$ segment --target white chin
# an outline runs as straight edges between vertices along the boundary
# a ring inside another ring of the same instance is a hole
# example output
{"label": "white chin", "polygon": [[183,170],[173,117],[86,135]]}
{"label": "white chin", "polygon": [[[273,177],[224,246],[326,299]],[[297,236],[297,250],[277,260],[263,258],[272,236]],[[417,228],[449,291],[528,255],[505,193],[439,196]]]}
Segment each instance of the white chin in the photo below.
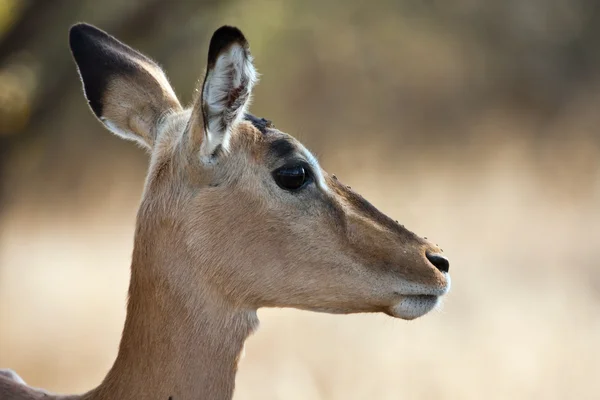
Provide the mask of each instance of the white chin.
{"label": "white chin", "polygon": [[413,295],[411,296],[405,296],[401,301],[391,308],[391,314],[396,317],[407,320],[411,320],[422,316],[436,308],[440,301],[438,296],[428,295]]}

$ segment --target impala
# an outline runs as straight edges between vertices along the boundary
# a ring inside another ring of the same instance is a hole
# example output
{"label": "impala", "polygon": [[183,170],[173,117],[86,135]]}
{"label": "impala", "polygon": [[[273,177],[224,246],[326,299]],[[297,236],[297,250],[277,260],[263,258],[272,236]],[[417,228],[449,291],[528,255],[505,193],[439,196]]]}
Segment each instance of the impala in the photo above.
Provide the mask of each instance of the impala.
{"label": "impala", "polygon": [[159,400],[232,399],[238,360],[246,338],[258,327],[257,310],[262,307],[287,307],[329,313],[353,313],[380,312],[409,321],[433,310],[450,288],[449,264],[437,246],[399,225],[323,169],[313,155],[293,137],[274,128],[270,122],[246,113],[257,75],[245,36],[235,27],[221,26],[211,37],[205,78],[190,108],[182,107],[162,70],[155,62],[93,26],[78,23],[69,30],[70,46],[90,108],[107,129],[148,149],[150,164],[137,217],[126,320],[116,361],[99,387],[80,395],[62,396],[29,387],[10,369],[0,372],[0,400],[66,399],[105,400],[155,399]]}

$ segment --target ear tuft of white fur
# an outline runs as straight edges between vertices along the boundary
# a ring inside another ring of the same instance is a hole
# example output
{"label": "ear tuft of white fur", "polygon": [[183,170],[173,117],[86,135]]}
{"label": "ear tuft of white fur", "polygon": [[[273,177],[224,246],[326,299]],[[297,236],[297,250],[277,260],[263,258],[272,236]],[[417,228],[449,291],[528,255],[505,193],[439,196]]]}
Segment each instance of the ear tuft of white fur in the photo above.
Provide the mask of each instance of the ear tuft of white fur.
{"label": "ear tuft of white fur", "polygon": [[207,72],[202,93],[202,106],[204,118],[205,135],[201,148],[201,156],[203,160],[208,161],[213,158],[214,153],[220,149],[227,152],[232,129],[242,120],[250,101],[253,87],[258,80],[258,74],[252,63],[252,57],[247,47],[237,42],[232,42],[228,48],[219,54],[213,66]]}

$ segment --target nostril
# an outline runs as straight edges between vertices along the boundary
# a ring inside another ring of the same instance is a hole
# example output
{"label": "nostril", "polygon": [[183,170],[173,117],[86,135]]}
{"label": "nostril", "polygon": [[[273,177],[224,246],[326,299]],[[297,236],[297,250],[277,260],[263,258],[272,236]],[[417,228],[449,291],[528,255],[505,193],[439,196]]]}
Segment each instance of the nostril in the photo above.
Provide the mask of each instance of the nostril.
{"label": "nostril", "polygon": [[449,263],[448,259],[438,254],[427,252],[426,255],[427,258],[439,271],[444,272],[448,272],[449,270]]}

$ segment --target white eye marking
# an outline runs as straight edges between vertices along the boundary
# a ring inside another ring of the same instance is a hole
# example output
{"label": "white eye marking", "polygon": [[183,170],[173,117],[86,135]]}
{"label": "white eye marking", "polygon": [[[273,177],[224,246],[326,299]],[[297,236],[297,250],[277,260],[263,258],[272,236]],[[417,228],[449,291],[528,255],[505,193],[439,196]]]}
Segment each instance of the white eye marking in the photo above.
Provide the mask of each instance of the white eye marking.
{"label": "white eye marking", "polygon": [[320,166],[317,160],[312,153],[302,146],[301,147],[301,151],[305,157],[307,161],[311,167],[314,177],[316,183],[320,188],[326,192],[329,192],[329,188],[326,183]]}

